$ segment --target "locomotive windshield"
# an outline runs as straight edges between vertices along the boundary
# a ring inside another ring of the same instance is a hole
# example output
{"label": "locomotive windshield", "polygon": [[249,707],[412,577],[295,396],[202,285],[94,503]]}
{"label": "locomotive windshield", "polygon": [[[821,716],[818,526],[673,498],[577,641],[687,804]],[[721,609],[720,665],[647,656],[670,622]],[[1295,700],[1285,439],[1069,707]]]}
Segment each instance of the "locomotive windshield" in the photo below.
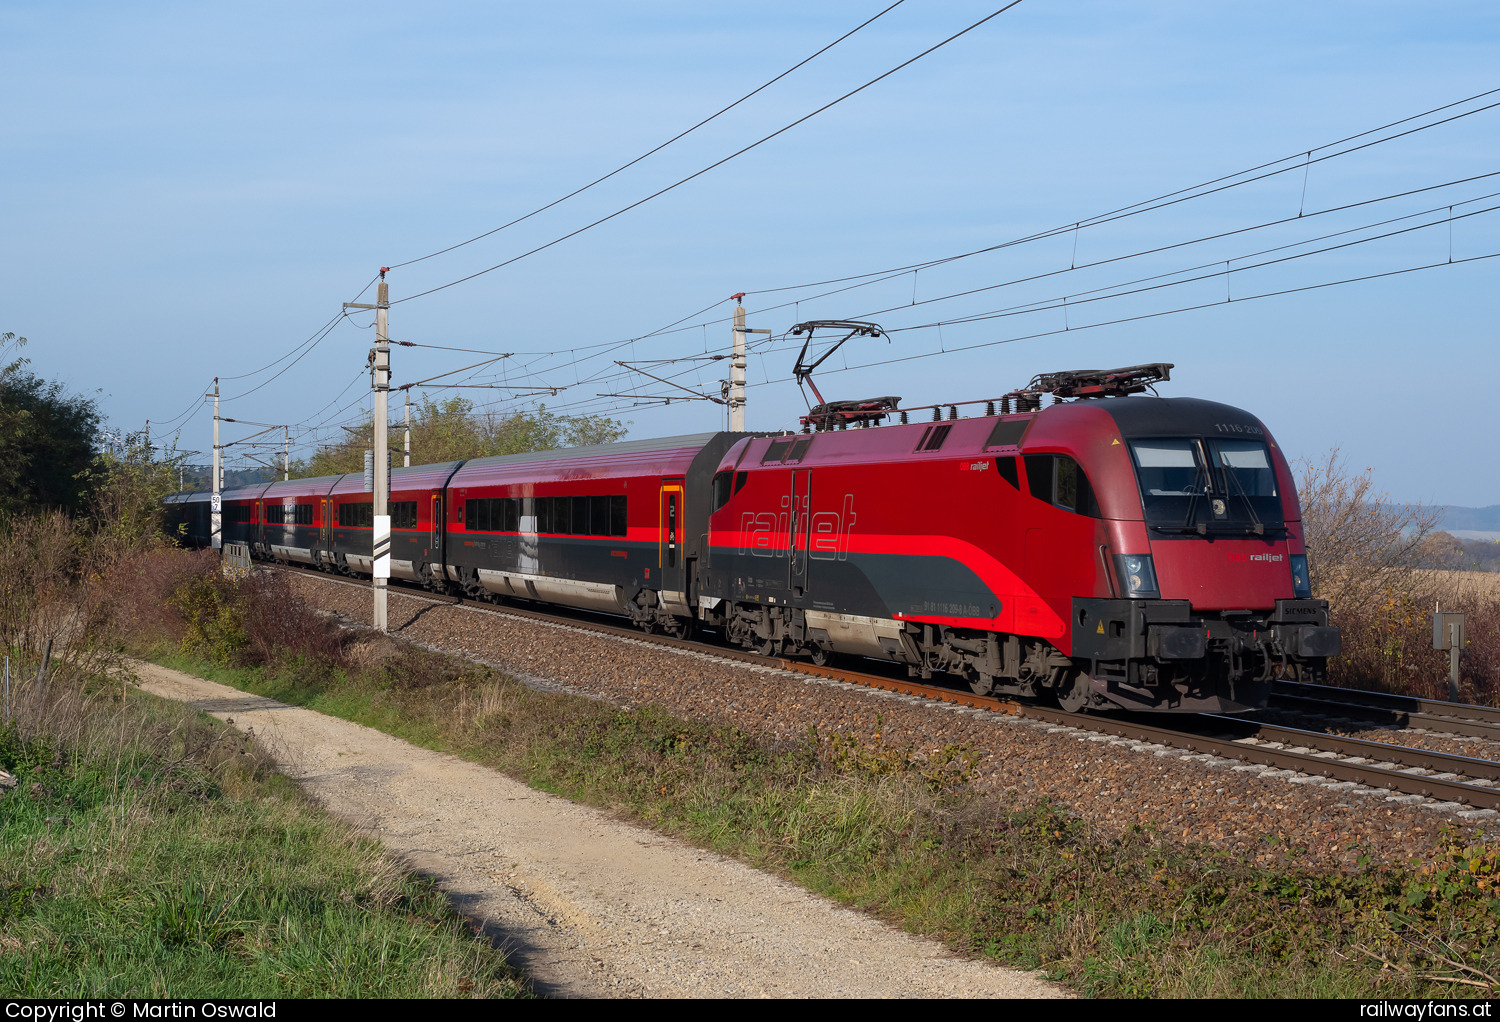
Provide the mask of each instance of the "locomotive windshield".
{"label": "locomotive windshield", "polygon": [[1178,438],[1157,438],[1129,442],[1141,490],[1145,520],[1151,527],[1165,531],[1255,531],[1266,528],[1281,528],[1284,522],[1274,469],[1265,443],[1253,440]]}

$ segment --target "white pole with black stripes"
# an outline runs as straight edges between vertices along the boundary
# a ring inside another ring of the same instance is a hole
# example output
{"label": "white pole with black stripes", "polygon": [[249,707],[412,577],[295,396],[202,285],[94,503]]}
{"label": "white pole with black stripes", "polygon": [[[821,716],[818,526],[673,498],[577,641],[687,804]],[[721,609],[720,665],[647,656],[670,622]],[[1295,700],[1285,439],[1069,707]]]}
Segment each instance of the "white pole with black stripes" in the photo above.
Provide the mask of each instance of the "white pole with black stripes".
{"label": "white pole with black stripes", "polygon": [[376,303],[376,339],[374,377],[374,503],[372,567],[374,590],[374,627],[381,632],[387,631],[387,588],[390,575],[391,525],[388,506],[390,479],[390,461],[388,443],[388,399],[390,383],[390,349],[388,333],[388,289],[382,268]]}
{"label": "white pole with black stripes", "polygon": [[[373,603],[372,625],[381,632],[387,632],[387,592],[390,573],[391,534],[388,506],[390,479],[390,463],[388,449],[388,397],[390,386],[390,349],[388,331],[388,286],[385,280],[386,267],[381,267],[374,310],[376,314],[376,344],[372,353],[373,427],[374,433],[372,561]],[[370,305],[345,303],[344,308],[371,309]]]}

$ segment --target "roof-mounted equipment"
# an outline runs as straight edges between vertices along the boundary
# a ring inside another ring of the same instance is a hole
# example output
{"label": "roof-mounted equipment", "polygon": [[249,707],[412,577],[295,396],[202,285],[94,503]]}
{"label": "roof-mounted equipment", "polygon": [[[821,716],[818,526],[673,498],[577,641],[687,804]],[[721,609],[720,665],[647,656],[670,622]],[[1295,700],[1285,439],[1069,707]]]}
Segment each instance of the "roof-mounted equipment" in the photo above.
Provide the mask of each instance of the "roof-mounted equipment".
{"label": "roof-mounted equipment", "polygon": [[1040,410],[1042,394],[1053,394],[1055,403],[1066,398],[1092,398],[1121,397],[1151,389],[1154,393],[1154,384],[1170,380],[1171,363],[1154,363],[1107,370],[1075,370],[1038,374],[1025,387],[1004,395],[1001,400],[1002,413],[1009,413],[1013,404],[1015,412],[1028,412]]}
{"label": "roof-mounted equipment", "polygon": [[[792,336],[806,333],[807,337],[793,371],[797,385],[810,388],[818,403],[809,405],[809,412],[799,420],[802,426],[820,431],[877,425],[896,409],[901,398],[890,396],[856,400],[826,401],[812,381],[812,373],[835,351],[851,338],[863,336],[869,337],[888,336],[877,324],[861,321],[827,320],[805,322],[794,325],[790,332]],[[813,335],[817,329],[844,331],[844,335],[810,362],[808,357]]]}

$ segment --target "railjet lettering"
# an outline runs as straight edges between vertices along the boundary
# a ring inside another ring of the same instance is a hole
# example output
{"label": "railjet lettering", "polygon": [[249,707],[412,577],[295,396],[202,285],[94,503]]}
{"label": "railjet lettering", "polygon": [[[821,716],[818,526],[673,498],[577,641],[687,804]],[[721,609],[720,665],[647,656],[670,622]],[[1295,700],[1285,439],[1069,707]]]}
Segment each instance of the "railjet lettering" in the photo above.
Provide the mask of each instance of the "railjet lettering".
{"label": "railjet lettering", "polygon": [[1479,1002],[1470,1004],[1429,1001],[1424,1003],[1418,1002],[1382,1002],[1360,1004],[1360,1016],[1376,1018],[1408,1018],[1420,1020],[1434,1018],[1493,1018],[1490,1002]]}
{"label": "railjet lettering", "polygon": [[1244,562],[1249,561],[1258,562],[1277,563],[1283,561],[1284,557],[1282,554],[1273,554],[1269,553],[1259,554],[1242,554],[1231,553],[1226,555],[1229,562]]}
{"label": "railjet lettering", "polygon": [[[853,509],[853,495],[845,494],[840,511],[819,511],[811,514],[807,540],[810,556],[815,560],[847,560],[849,536],[858,517]],[[739,553],[768,558],[783,558],[787,553],[788,513],[746,512],[741,516]],[[807,514],[807,506],[804,502],[798,516],[799,523]],[[789,498],[783,498],[783,507],[789,503]]]}

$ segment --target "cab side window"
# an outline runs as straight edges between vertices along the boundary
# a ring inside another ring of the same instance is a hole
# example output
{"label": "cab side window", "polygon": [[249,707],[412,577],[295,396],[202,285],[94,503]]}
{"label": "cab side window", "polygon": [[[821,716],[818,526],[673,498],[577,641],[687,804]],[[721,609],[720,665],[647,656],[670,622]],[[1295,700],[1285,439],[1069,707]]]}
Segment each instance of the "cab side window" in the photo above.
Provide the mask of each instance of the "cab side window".
{"label": "cab side window", "polygon": [[995,458],[998,474],[1014,489],[1019,490],[1020,486],[1016,462],[1014,455]]}
{"label": "cab side window", "polygon": [[1051,503],[1053,498],[1053,455],[1026,455],[1024,459],[1028,484],[1031,495],[1037,499]]}
{"label": "cab side window", "polygon": [[1065,455],[1026,455],[1025,459],[1028,487],[1033,497],[1075,513],[1097,518],[1103,517],[1095,494],[1081,466],[1073,459]]}

